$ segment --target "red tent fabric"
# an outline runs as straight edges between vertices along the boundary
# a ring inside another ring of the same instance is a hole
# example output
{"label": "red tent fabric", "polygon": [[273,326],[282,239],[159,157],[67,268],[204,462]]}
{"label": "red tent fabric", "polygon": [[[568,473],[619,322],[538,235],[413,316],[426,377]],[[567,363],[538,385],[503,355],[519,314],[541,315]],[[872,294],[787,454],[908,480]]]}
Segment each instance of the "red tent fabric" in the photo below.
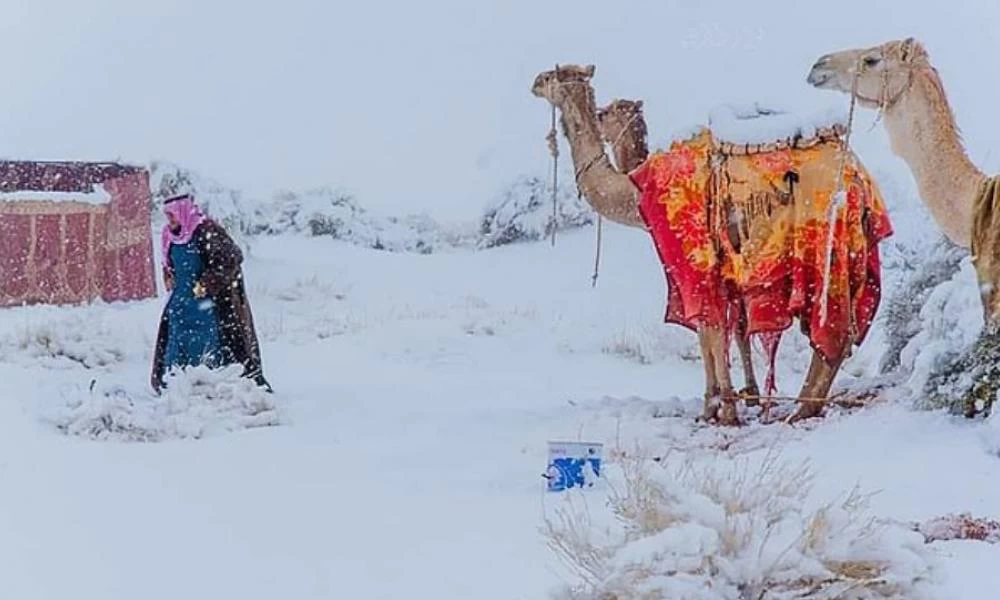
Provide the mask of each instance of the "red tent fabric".
{"label": "red tent fabric", "polygon": [[101,299],[108,302],[149,298],[156,295],[150,215],[149,173],[144,168],[111,163],[0,161],[0,307],[34,304],[79,304]]}

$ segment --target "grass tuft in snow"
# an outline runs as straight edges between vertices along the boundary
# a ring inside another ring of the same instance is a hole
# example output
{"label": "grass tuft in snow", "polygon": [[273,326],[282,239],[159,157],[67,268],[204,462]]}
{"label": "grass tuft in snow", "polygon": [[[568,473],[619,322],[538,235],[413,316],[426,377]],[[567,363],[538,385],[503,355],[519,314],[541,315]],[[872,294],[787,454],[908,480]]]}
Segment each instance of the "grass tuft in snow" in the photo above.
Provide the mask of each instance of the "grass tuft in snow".
{"label": "grass tuft in snow", "polygon": [[644,365],[653,364],[672,357],[689,362],[696,362],[701,360],[700,352],[695,341],[697,339],[687,331],[674,326],[666,327],[658,324],[654,326],[645,325],[624,327],[604,343],[601,348],[603,354],[620,357]]}
{"label": "grass tuft in snow", "polygon": [[806,464],[793,466],[770,456],[763,461],[714,459],[710,463],[656,461],[637,453],[608,466],[605,477],[610,491],[605,506],[588,506],[587,493],[565,495],[563,505],[542,528],[551,549],[568,567],[576,581],[557,592],[560,598],[580,600],[689,600],[919,598],[932,565],[922,535],[902,525],[877,523],[868,510],[867,499],[854,489],[843,499],[810,511],[804,509],[814,475]]}
{"label": "grass tuft in snow", "polygon": [[172,439],[198,439],[209,435],[280,424],[280,418],[272,396],[241,375],[243,370],[242,365],[232,365],[214,371],[201,366],[173,373],[167,377],[167,389],[159,396],[132,392],[119,385],[99,385],[95,379],[87,389],[76,388],[73,393],[64,395],[64,403],[47,419],[60,431],[68,435],[103,441],[134,442],[157,442]]}
{"label": "grass tuft in snow", "polygon": [[124,362],[130,356],[143,356],[151,344],[144,336],[137,336],[123,325],[115,323],[97,310],[93,309],[77,313],[68,313],[64,319],[27,322],[0,337],[0,359],[24,365],[38,365],[50,368],[66,368],[82,366],[87,369],[97,369],[114,366]]}

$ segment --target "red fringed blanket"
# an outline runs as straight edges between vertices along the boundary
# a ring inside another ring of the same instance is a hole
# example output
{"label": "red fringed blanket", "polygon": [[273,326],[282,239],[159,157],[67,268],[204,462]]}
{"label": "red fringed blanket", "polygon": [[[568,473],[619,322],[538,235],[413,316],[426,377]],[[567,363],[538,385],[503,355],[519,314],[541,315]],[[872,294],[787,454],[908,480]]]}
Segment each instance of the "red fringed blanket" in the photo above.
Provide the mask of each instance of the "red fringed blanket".
{"label": "red fringed blanket", "polygon": [[[740,309],[746,308],[749,334],[766,337],[773,357],[779,337],[795,317],[801,318],[802,330],[816,350],[832,364],[852,343],[859,344],[865,338],[880,301],[880,265],[878,243],[892,234],[892,227],[877,187],[855,156],[848,151],[842,174],[845,194],[836,208],[830,245],[831,203],[835,201],[841,157],[840,142],[834,138],[802,148],[773,148],[753,153],[728,154],[722,151],[707,129],[690,139],[673,143],[668,151],[654,153],[629,175],[641,194],[639,210],[649,229],[669,283],[666,321],[695,329],[700,322],[725,326],[731,333]],[[824,289],[827,297],[825,316],[823,312]]]}

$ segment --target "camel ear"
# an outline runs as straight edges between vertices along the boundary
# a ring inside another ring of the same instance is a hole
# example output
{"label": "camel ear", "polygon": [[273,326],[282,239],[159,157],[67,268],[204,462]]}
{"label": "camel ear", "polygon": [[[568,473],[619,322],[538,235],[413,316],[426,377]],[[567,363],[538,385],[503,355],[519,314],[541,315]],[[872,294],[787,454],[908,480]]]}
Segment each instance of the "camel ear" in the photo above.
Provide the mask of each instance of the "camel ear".
{"label": "camel ear", "polygon": [[594,74],[596,69],[595,65],[590,64],[592,65],[587,65],[584,70],[585,74],[585,75],[588,79],[592,77],[593,77]]}

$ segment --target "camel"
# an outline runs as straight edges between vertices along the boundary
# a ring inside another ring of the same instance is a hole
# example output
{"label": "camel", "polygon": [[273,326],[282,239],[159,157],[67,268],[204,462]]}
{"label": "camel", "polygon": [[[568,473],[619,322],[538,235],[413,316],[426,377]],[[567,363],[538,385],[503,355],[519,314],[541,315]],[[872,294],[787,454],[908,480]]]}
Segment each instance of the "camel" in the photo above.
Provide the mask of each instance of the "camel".
{"label": "camel", "polygon": [[[641,101],[620,101],[598,112],[591,80],[596,70],[594,66],[565,65],[539,74],[532,85],[532,95],[548,100],[561,114],[562,131],[568,140],[580,194],[598,214],[612,222],[628,227],[648,230],[647,224],[640,212],[640,192],[628,173],[646,160],[645,127]],[[736,402],[740,395],[758,397],[751,359],[749,339],[740,326],[747,315],[740,313],[736,336],[744,368],[746,388],[734,395],[728,362],[728,335],[722,326],[700,322],[696,327],[705,372],[704,419],[715,420],[724,425],[740,425]],[[789,422],[822,415],[823,405],[814,400],[827,397],[839,368],[851,350],[848,343],[839,354],[825,357],[814,348],[806,377],[798,395],[799,405]],[[604,143],[611,142],[617,166],[606,155]],[[851,163],[864,171],[854,154],[847,150]],[[743,221],[736,228],[749,226]],[[817,176],[809,175],[809,182]]]}
{"label": "camel", "polygon": [[956,122],[939,76],[923,46],[913,38],[889,42],[869,48],[844,50],[820,57],[811,68],[806,82],[819,89],[838,91],[850,95],[857,75],[856,101],[862,107],[881,110],[882,121],[889,136],[892,151],[908,165],[918,185],[919,192],[932,217],[949,240],[964,249],[972,246],[973,205],[987,177],[974,165],[965,152]]}
{"label": "camel", "polygon": [[962,142],[958,126],[939,75],[931,63],[925,47],[913,37],[865,48],[843,50],[819,57],[811,68],[806,81],[815,88],[853,94],[860,106],[879,110],[894,153],[908,165],[917,184],[919,193],[931,216],[946,237],[957,246],[971,250],[979,284],[986,332],[996,330],[1000,324],[1000,213],[1000,176],[987,176],[969,159]]}
{"label": "camel", "polygon": [[623,173],[628,173],[638,167],[648,158],[649,152],[647,140],[648,131],[643,113],[643,101],[639,100],[615,99],[608,105],[597,110],[598,127],[603,139],[610,145],[617,169]]}
{"label": "camel", "polygon": [[[597,110],[598,127],[604,141],[610,147],[616,167],[620,172],[628,173],[639,167],[648,158],[649,152],[647,138],[648,130],[643,113],[643,100],[615,99],[606,106]],[[744,375],[744,386],[737,395],[743,398],[748,406],[757,406],[760,393],[753,364],[750,338],[746,331],[746,321],[745,314],[741,314],[734,333]],[[794,417],[799,419],[807,415],[804,411]]]}

